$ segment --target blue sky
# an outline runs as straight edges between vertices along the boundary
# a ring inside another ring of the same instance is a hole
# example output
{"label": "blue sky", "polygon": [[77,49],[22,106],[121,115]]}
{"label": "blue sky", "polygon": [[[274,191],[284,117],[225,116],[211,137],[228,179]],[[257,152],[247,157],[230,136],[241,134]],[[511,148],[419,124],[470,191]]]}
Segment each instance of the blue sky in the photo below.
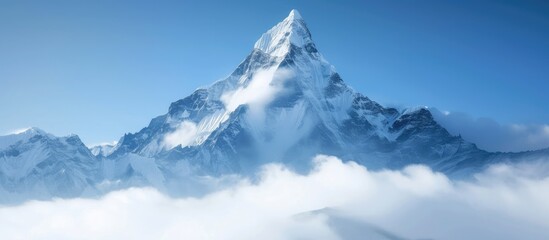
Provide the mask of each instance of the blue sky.
{"label": "blue sky", "polygon": [[137,132],[154,117],[165,113],[170,103],[186,96],[198,87],[207,85],[229,74],[247,55],[260,35],[286,16],[292,8],[298,9],[308,24],[319,50],[338,70],[345,81],[354,88],[382,104],[406,106],[427,105],[446,111],[466,113],[474,118],[490,118],[501,124],[549,124],[549,66],[549,2],[539,1],[270,1],[39,1],[8,1],[0,1],[0,134],[20,128],[35,126],[58,135],[76,133],[88,144],[116,140],[126,132]]}

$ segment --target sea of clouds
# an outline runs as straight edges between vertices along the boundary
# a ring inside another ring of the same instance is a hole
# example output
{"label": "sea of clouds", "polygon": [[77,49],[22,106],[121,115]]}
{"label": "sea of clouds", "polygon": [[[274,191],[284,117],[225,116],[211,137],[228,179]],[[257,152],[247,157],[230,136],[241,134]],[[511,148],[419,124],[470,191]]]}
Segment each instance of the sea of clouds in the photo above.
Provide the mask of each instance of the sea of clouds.
{"label": "sea of clouds", "polygon": [[308,174],[298,174],[278,164],[266,165],[255,181],[244,177],[235,184],[201,197],[173,198],[151,188],[135,188],[113,192],[98,199],[56,199],[52,201],[32,201],[16,206],[0,206],[0,234],[2,239],[549,239],[549,182],[547,166],[542,164],[510,165],[497,165],[467,181],[454,181],[423,166],[413,165],[399,171],[371,171],[353,162],[343,162],[337,158],[328,156],[318,156],[314,159],[315,167]]}

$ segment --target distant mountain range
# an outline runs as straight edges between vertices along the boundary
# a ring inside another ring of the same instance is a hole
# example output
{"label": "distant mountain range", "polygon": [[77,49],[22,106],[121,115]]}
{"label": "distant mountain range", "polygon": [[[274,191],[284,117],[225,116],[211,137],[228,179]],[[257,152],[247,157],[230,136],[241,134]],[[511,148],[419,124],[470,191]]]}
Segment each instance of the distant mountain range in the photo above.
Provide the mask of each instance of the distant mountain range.
{"label": "distant mountain range", "polygon": [[3,202],[15,202],[27,199],[41,199],[56,196],[63,197],[92,196],[114,189],[136,186],[152,186],[169,191],[179,191],[197,176],[233,174],[253,174],[258,167],[269,162],[282,162],[300,172],[310,168],[310,159],[317,154],[335,155],[345,160],[352,160],[372,169],[388,168],[395,169],[411,164],[425,164],[454,178],[466,178],[494,163],[529,161],[549,156],[549,149],[518,153],[491,153],[477,148],[475,144],[464,141],[461,137],[452,135],[434,120],[430,110],[424,107],[401,109],[385,107],[347,86],[333,66],[328,63],[319,52],[303,19],[296,10],[292,10],[287,18],[262,35],[249,55],[228,77],[171,104],[167,113],[152,119],[149,125],[136,133],[125,134],[115,146],[105,145],[88,149],[77,136],[57,137],[35,128],[17,134],[0,137],[0,195]]}

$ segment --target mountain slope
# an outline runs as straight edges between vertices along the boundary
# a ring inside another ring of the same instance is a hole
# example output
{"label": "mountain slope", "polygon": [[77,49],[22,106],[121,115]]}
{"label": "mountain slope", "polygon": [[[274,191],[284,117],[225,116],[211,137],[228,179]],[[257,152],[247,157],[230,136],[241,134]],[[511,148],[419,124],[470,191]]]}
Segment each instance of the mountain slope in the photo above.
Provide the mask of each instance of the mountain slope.
{"label": "mountain slope", "polygon": [[42,199],[54,196],[67,197],[72,197],[94,192],[94,184],[102,180],[101,164],[75,134],[65,137],[56,137],[39,129],[31,128],[21,133],[4,136],[0,136],[0,180],[0,193],[3,202],[15,202],[26,199]]}

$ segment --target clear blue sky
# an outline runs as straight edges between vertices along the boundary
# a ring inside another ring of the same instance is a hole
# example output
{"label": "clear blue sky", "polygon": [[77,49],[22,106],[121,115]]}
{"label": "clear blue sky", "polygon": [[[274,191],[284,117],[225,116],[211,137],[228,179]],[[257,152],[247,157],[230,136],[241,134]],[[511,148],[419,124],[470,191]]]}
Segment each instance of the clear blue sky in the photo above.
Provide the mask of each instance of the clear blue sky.
{"label": "clear blue sky", "polygon": [[308,24],[318,48],[337,69],[350,86],[383,104],[408,106],[429,105],[444,110],[464,112],[476,117],[490,117],[502,123],[549,123],[549,2],[545,1],[372,1],[112,1],[24,1],[6,0],[0,3],[0,133],[33,125],[58,135],[76,133],[88,144],[116,140],[126,132],[135,132],[147,125],[151,118],[166,113],[170,103],[186,96],[198,87],[206,85],[229,74],[247,55],[260,35],[286,16],[292,8],[298,9]]}

